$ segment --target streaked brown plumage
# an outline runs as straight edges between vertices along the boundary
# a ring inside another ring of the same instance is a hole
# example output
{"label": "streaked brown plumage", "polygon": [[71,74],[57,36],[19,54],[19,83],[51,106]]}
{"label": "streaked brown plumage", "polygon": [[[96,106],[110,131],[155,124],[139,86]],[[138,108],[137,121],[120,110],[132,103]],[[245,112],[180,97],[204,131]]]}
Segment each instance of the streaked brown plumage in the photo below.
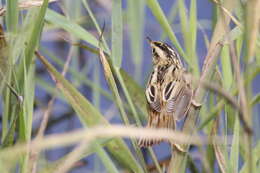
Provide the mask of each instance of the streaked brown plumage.
{"label": "streaked brown plumage", "polygon": [[[189,81],[185,77],[186,72],[181,62],[178,54],[175,50],[165,43],[160,42],[152,41],[148,38],[150,44],[152,49],[153,67],[153,71],[150,76],[145,92],[147,100],[148,119],[147,128],[165,128],[171,130],[175,130],[176,125],[176,121],[182,119],[186,114],[190,106],[193,92]],[[147,147],[161,142],[161,140],[150,140],[143,138],[139,141],[139,147]]]}

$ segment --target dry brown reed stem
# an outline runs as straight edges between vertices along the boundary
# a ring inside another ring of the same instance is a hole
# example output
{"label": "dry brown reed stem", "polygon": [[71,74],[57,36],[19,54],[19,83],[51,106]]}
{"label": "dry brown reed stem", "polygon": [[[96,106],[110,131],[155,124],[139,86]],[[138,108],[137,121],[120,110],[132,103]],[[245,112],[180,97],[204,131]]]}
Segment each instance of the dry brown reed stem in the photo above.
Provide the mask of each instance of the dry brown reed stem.
{"label": "dry brown reed stem", "polygon": [[[222,47],[223,46],[221,42],[218,42],[212,50],[213,51],[209,52],[205,59],[202,72],[200,79],[200,81],[207,81],[210,79],[213,72],[215,68],[214,68],[218,58],[218,55]],[[170,173],[175,173],[175,171],[180,172],[184,163],[186,156],[185,158],[185,153],[178,152],[177,150],[173,150],[172,159],[169,166],[168,171]],[[198,111],[195,107],[191,107],[189,111],[184,125],[183,130],[184,131],[188,133],[191,133],[195,132],[195,126],[198,116]],[[196,89],[195,93],[194,98],[197,103],[201,103],[205,94],[205,91],[203,85],[199,82],[198,88]],[[188,149],[190,145],[185,145],[187,146],[182,146],[187,149]]]}
{"label": "dry brown reed stem", "polygon": [[[230,19],[229,15],[223,14],[218,20],[214,29],[213,35],[211,41],[208,52],[205,58],[202,71],[200,78],[200,81],[208,81],[210,80],[215,69],[216,64],[218,59],[218,55],[222,47],[223,47],[221,39],[225,38],[225,34],[227,34],[225,28],[228,23],[229,23]],[[186,162],[186,153],[182,153],[175,150],[173,150],[172,154],[172,158],[168,169],[168,173],[179,173],[184,171],[184,166]],[[187,115],[187,117],[183,127],[183,131],[191,134],[195,132],[196,132],[195,127],[198,116],[199,111],[197,110],[193,107],[192,106]],[[199,84],[195,92],[194,99],[196,102],[200,103],[202,102],[205,95],[205,91],[203,85],[199,83]],[[224,2],[223,6],[228,10],[232,11],[232,8],[234,8],[234,1],[228,0]],[[185,146],[187,150],[189,147],[189,145]]]}
{"label": "dry brown reed stem", "polygon": [[[41,122],[39,130],[35,138],[38,139],[43,138],[44,133],[46,129],[49,118],[51,113],[53,109],[53,105],[55,101],[56,97],[56,95],[57,94],[53,95],[51,99],[49,100],[48,105],[43,114],[42,122]],[[37,172],[37,162],[39,153],[34,151],[31,151],[30,156],[30,166],[31,164],[30,172],[35,173]],[[62,72],[62,76],[65,76],[68,70],[70,62],[71,62],[72,56],[72,48],[70,48],[69,53],[66,59],[66,61],[63,68]],[[35,51],[36,56],[43,56],[37,51]],[[56,87],[55,92],[55,93],[59,92],[58,91]]]}
{"label": "dry brown reed stem", "polygon": [[[221,173],[226,173],[227,167],[225,157],[223,154],[223,152],[222,152],[220,147],[214,143],[213,144],[214,149],[215,153],[214,151],[216,158],[217,162],[221,171]],[[212,136],[216,136],[217,135],[217,131],[219,123],[219,115],[214,122],[213,127],[211,131]]]}
{"label": "dry brown reed stem", "polygon": [[234,97],[230,94],[223,88],[222,87],[215,84],[210,83],[205,81],[200,81],[201,84],[207,89],[216,93],[224,98],[234,109],[238,110],[239,114],[239,118],[242,124],[244,129],[248,134],[252,134],[253,132],[253,131],[245,119],[244,115],[243,114],[243,109]]}
{"label": "dry brown reed stem", "polygon": [[[233,66],[236,81],[238,90],[239,105],[241,109],[240,116],[244,121],[246,124],[246,128],[244,124],[245,134],[245,141],[246,157],[248,160],[249,165],[248,168],[248,172],[253,172],[253,167],[252,165],[253,161],[252,144],[252,140],[253,130],[251,130],[252,124],[252,117],[250,105],[249,101],[250,93],[248,89],[249,87],[248,85],[244,85],[244,82],[245,78],[243,78],[248,76],[249,66],[248,66],[250,57],[253,57],[255,50],[254,52],[255,47],[257,34],[257,30],[255,24],[259,23],[252,20],[250,20],[256,17],[255,13],[257,13],[256,10],[258,6],[259,2],[255,1],[250,1],[252,2],[247,2],[246,6],[250,8],[250,15],[245,20],[245,29],[244,36],[246,44],[246,53],[242,60],[243,61],[245,65],[244,67],[244,71],[241,71],[240,64],[240,57],[237,56],[237,52],[235,49],[234,42],[230,40],[229,41],[230,45],[229,46],[230,54]],[[247,27],[247,25],[249,21],[250,25],[253,29],[249,35],[248,25]],[[228,33],[230,30],[228,24],[225,28]],[[246,11],[248,15],[248,11],[246,10]],[[254,23],[251,22],[253,21]]]}
{"label": "dry brown reed stem", "polygon": [[[33,0],[29,1],[25,1],[19,2],[18,7],[18,8],[22,10],[31,8],[36,7],[38,7],[42,5],[43,4],[43,0]],[[1,16],[5,15],[6,9],[6,7],[2,7],[4,8],[0,8],[0,16]],[[49,0],[49,3],[55,2],[60,0]]]}
{"label": "dry brown reed stem", "polygon": [[[230,44],[230,51],[232,62],[234,66],[235,76],[238,88],[239,100],[242,111],[241,115],[242,117],[248,125],[249,129],[251,129],[252,123],[251,111],[249,107],[250,106],[249,104],[247,95],[243,80],[244,80],[243,76],[241,75],[241,71],[240,67],[239,58],[237,57],[235,49],[233,44]],[[248,160],[249,165],[248,168],[248,172],[253,172],[252,170],[253,168],[252,163],[253,163],[252,159],[253,155],[252,150],[252,139],[253,131],[251,130],[245,130],[246,134],[245,137],[246,137],[245,141],[246,145],[246,152]]]}
{"label": "dry brown reed stem", "polygon": [[66,158],[54,172],[65,173],[69,171],[78,160],[79,158],[82,154],[90,145],[89,141],[85,140],[83,140],[73,151],[68,154]]}
{"label": "dry brown reed stem", "polygon": [[[99,126],[91,128],[85,129],[76,130],[71,132],[67,132],[62,134],[56,134],[48,135],[42,138],[38,139],[34,139],[26,144],[17,144],[13,146],[0,151],[0,157],[17,157],[18,155],[28,151],[29,150],[34,150],[39,151],[53,148],[66,146],[75,144],[81,142],[85,140],[89,143],[93,142],[95,140],[100,138],[104,138],[108,139],[117,137],[132,138],[140,138],[144,137],[148,139],[162,139],[171,141],[176,142],[182,144],[205,145],[214,143],[210,140],[208,140],[208,136],[204,136],[194,135],[193,136],[185,134],[181,132],[176,132],[165,129],[154,129],[140,128],[131,126],[117,125],[109,125],[105,126]],[[225,145],[225,138],[221,136],[212,137],[213,141],[218,145]],[[229,146],[231,143],[231,136],[227,136]]]}

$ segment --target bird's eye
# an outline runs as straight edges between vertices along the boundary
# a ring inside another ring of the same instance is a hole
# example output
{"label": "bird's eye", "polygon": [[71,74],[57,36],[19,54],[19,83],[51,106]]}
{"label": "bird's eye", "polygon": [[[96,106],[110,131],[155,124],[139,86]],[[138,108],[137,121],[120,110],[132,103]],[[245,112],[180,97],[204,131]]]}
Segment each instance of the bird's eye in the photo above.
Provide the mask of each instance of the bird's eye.
{"label": "bird's eye", "polygon": [[155,53],[155,48],[152,48],[152,53]]}

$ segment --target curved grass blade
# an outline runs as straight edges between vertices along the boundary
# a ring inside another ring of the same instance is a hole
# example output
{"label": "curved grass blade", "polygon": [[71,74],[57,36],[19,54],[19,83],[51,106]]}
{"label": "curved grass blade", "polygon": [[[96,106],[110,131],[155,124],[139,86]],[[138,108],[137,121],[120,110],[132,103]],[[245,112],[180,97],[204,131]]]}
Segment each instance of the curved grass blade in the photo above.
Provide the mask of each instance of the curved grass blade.
{"label": "curved grass blade", "polygon": [[[90,87],[94,92],[97,92],[106,97],[107,99],[112,100],[113,100],[113,98],[111,94],[107,91],[103,89],[102,88],[101,86],[94,82],[89,79],[87,79],[84,73],[78,73],[78,71],[73,68],[69,67],[68,70],[71,74],[76,80],[80,80],[82,83],[83,84]],[[45,48],[41,47],[40,50],[46,55],[51,58],[51,60],[57,64],[58,66],[63,67],[64,65],[64,61],[57,57],[52,53]],[[52,91],[44,82],[39,79],[38,81],[42,84],[41,86],[46,90],[49,92]],[[84,46],[83,49],[85,48]],[[97,53],[98,55],[98,52]]]}
{"label": "curved grass blade", "polygon": [[[59,73],[56,70],[45,58],[39,55],[38,56],[38,57],[45,66],[56,83],[58,88],[59,88],[67,99],[68,101],[76,112],[83,125],[90,127],[100,124],[106,125],[110,125],[109,124],[106,119],[104,119],[100,112],[82,95]],[[119,139],[114,139],[110,141],[105,145],[109,148],[108,149],[112,155],[126,167],[134,172],[143,172],[142,169],[129,150],[123,140]]]}
{"label": "curved grass blade", "polygon": [[[100,35],[101,33],[102,32],[100,27],[99,26],[97,21],[93,13],[88,4],[87,0],[82,0],[82,2],[88,13],[97,30],[99,33]],[[104,46],[106,51],[110,54],[110,51],[106,41],[103,36],[102,38],[102,42]]]}
{"label": "curved grass blade", "polygon": [[57,26],[65,30],[76,37],[81,39],[87,42],[96,47],[98,47],[98,40],[91,34],[84,29],[84,28],[63,16],[52,10],[48,9],[46,13],[45,19],[49,22],[56,26]]}
{"label": "curved grass blade", "polygon": [[[104,74],[109,85],[113,93],[120,112],[121,113],[121,117],[126,125],[128,125],[130,124],[126,113],[123,106],[121,98],[118,91],[116,83],[114,78],[108,61],[102,49],[100,47],[99,53],[100,51],[100,55],[99,56],[104,70]],[[138,148],[137,143],[135,140],[131,139],[131,142],[135,150],[141,161],[142,166],[145,168],[145,162],[143,156],[142,156],[140,148]],[[135,116],[138,126],[140,123],[138,122],[140,122],[135,111],[133,111],[133,115],[134,114],[136,114]],[[115,67],[115,73],[117,74],[119,73],[118,69],[120,68]],[[134,109],[132,103],[132,108],[130,102],[130,108],[131,106],[132,110]],[[122,85],[122,81],[120,77],[119,80],[119,82],[120,80]],[[123,85],[122,87],[124,87]]]}

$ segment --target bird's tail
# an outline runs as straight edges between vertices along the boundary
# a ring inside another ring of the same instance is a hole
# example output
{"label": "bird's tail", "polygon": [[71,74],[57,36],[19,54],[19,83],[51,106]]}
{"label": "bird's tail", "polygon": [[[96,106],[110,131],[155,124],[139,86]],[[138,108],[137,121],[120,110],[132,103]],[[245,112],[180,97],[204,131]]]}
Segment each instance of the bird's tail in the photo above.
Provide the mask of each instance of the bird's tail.
{"label": "bird's tail", "polygon": [[[147,125],[146,128],[152,128],[165,129],[174,130],[175,128],[175,120],[174,120],[172,115],[159,113],[160,112],[155,112],[150,112]],[[161,140],[163,139],[148,139],[144,137],[145,138],[141,138],[138,142],[138,145],[141,147],[149,147],[153,145],[158,144],[163,141]]]}

